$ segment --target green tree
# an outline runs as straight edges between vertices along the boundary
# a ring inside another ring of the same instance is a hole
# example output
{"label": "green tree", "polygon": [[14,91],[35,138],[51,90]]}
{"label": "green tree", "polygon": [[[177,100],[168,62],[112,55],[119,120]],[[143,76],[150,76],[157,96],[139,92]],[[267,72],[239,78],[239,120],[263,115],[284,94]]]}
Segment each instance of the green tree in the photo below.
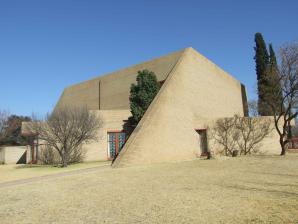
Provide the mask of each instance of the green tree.
{"label": "green tree", "polygon": [[267,80],[266,76],[267,74],[267,69],[269,62],[269,57],[266,46],[265,42],[261,33],[256,33],[255,36],[255,43],[256,45],[254,49],[255,49],[255,57],[254,57],[256,64],[256,70],[258,86],[258,111],[259,115],[264,116],[271,115],[270,108],[266,103],[265,94],[265,88],[267,85]]}
{"label": "green tree", "polygon": [[130,94],[130,107],[132,115],[133,116],[129,118],[129,121],[130,125],[134,128],[138,123],[141,119],[152,101],[158,92],[160,88],[160,84],[157,80],[155,73],[151,71],[145,70],[141,70],[143,71],[138,71],[138,74],[136,79],[137,83],[138,84],[133,84],[131,85]]}
{"label": "green tree", "polygon": [[0,140],[0,145],[24,145],[28,144],[26,138],[21,135],[21,130],[22,122],[26,122],[31,121],[31,118],[26,116],[11,115],[7,117],[5,129],[4,127],[3,132],[3,136]]}
{"label": "green tree", "polygon": [[276,56],[272,45],[270,42],[269,47],[269,62],[270,68],[269,66],[270,71],[277,69],[277,61]]}
{"label": "green tree", "polygon": [[265,91],[267,102],[271,109],[273,113],[271,114],[273,115],[275,128],[279,136],[279,140],[281,147],[281,155],[285,155],[288,146],[291,129],[289,128],[292,120],[294,120],[298,115],[298,51],[298,43],[294,42],[285,45],[280,48],[280,63],[276,73],[277,77],[269,75],[267,81],[271,85],[268,85],[266,91]]}
{"label": "green tree", "polygon": [[[273,102],[269,102],[269,104],[275,104],[277,108],[278,106],[279,107],[283,97],[282,95],[279,73],[277,61],[274,50],[271,43],[270,45],[269,43],[269,60],[267,70],[267,82],[268,88],[272,88],[274,92],[280,93],[279,94],[278,99],[277,99]],[[280,83],[273,85],[271,81],[271,80],[275,80],[274,84],[275,83]],[[268,99],[266,99],[267,101],[271,99],[271,97]],[[269,115],[273,115],[272,113]],[[267,103],[268,105],[268,102]]]}

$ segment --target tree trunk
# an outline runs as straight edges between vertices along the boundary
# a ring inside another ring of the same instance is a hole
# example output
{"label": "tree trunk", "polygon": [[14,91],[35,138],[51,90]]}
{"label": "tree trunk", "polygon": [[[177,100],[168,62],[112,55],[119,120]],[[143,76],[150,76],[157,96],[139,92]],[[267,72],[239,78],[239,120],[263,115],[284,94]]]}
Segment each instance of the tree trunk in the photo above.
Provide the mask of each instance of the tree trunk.
{"label": "tree trunk", "polygon": [[288,139],[290,139],[294,136],[292,136],[292,131],[291,120],[289,120],[288,123]]}
{"label": "tree trunk", "polygon": [[281,155],[282,156],[286,154],[286,145],[283,139],[283,137],[280,137],[281,152],[280,156]]}
{"label": "tree trunk", "polygon": [[226,145],[225,148],[224,146],[225,156],[228,156],[228,151]]}
{"label": "tree trunk", "polygon": [[68,162],[67,155],[65,154],[63,154],[62,159],[62,167],[67,167],[68,166]]}

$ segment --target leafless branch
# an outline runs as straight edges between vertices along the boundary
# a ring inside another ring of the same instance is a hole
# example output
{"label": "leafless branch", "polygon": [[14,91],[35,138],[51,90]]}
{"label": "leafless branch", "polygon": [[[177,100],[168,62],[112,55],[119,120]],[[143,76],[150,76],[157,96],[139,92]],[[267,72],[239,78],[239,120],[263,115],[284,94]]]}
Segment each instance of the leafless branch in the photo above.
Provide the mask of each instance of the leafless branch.
{"label": "leafless branch", "polygon": [[72,161],[74,157],[78,156],[79,151],[77,151],[83,144],[88,143],[97,139],[98,137],[98,131],[102,124],[99,117],[95,114],[89,111],[88,111],[86,107],[65,107],[55,110],[52,114],[48,114],[44,120],[41,120],[30,123],[30,130],[37,135],[39,139],[43,140],[46,144],[57,151],[61,157],[62,165],[66,166]]}
{"label": "leafless branch", "polygon": [[237,117],[235,116],[232,118],[226,118],[218,119],[215,124],[215,125],[212,130],[212,136],[215,141],[219,144],[223,146],[223,150],[218,152],[222,153],[227,156],[231,156],[233,153],[233,151],[237,150],[237,141],[239,137],[239,134],[236,129],[236,125]]}
{"label": "leafless branch", "polygon": [[[266,89],[266,96],[269,100],[268,99],[268,104],[272,110],[274,115],[274,122],[275,128],[279,136],[279,140],[281,147],[281,155],[285,155],[287,147],[289,134],[291,127],[291,121],[298,116],[298,50],[298,42],[288,44],[284,45],[280,50],[280,63],[279,67],[277,71],[274,71],[277,73],[276,78],[269,76],[267,78],[267,82],[270,83],[270,88]],[[278,105],[277,105],[269,102],[278,102]],[[281,94],[282,98],[280,99]]]}
{"label": "leafless branch", "polygon": [[223,153],[227,156],[232,156],[236,150],[240,152],[240,154],[247,155],[247,154],[256,153],[263,139],[269,135],[272,130],[270,118],[258,117],[241,117],[236,115],[231,118],[226,118],[218,119],[215,124],[212,130],[212,136],[215,141],[223,147],[223,150],[219,153]]}
{"label": "leafless branch", "polygon": [[237,117],[236,126],[236,128],[239,132],[239,137],[237,141],[237,144],[239,148],[241,154],[248,155],[246,154],[257,153],[258,149],[263,139],[269,135],[272,131],[271,122],[269,118],[263,117]]}
{"label": "leafless branch", "polygon": [[0,140],[2,140],[6,135],[6,129],[8,124],[8,120],[9,114],[8,112],[4,110],[0,110]]}

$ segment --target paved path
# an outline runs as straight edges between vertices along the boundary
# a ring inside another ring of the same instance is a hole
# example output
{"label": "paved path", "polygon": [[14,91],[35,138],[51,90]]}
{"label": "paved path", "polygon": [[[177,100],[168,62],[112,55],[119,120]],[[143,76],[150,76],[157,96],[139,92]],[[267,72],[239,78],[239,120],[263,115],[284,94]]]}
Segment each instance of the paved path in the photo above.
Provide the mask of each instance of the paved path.
{"label": "paved path", "polygon": [[0,188],[6,187],[13,186],[30,183],[44,180],[48,180],[61,177],[71,176],[80,174],[84,173],[88,173],[95,172],[101,169],[106,169],[111,167],[110,164],[106,164],[108,165],[96,166],[98,167],[85,168],[77,170],[70,171],[66,171],[62,173],[51,174],[47,175],[29,178],[11,181],[4,182],[0,183]]}

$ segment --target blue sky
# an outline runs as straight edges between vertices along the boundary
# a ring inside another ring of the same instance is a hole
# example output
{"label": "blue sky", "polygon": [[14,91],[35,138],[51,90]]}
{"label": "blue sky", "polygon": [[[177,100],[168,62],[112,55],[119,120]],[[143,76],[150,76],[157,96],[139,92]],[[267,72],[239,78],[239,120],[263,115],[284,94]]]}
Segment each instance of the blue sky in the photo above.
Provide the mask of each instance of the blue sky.
{"label": "blue sky", "polygon": [[245,84],[250,99],[255,97],[256,80],[254,59],[254,32],[261,32],[267,43],[272,42],[276,50],[281,44],[298,39],[298,1],[257,0],[244,1],[226,0],[192,1],[188,0],[180,1],[161,0],[117,1],[68,0],[30,1],[0,0],[0,75],[1,79],[0,94],[0,109],[5,109],[15,114],[24,115],[29,115],[33,112],[41,115],[52,110],[65,87],[100,75],[191,46],[210,59]]}

